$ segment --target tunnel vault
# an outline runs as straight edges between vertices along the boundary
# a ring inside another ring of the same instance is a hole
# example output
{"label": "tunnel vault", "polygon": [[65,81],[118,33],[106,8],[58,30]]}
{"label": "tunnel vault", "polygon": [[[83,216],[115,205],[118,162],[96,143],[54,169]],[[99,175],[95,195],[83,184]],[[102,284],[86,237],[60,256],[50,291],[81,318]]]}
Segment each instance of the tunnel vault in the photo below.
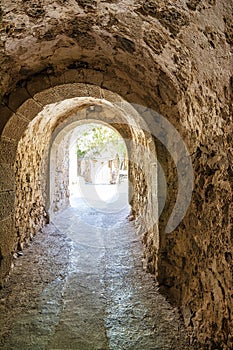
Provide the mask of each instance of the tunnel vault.
{"label": "tunnel vault", "polygon": [[[11,209],[11,218],[12,232],[10,249],[8,253],[8,263],[10,262],[12,253],[18,249],[23,249],[24,245],[28,243],[40,228],[48,222],[51,211],[51,177],[51,165],[54,160],[48,161],[59,137],[64,140],[67,128],[72,129],[77,122],[86,122],[90,119],[105,123],[119,132],[125,141],[130,155],[129,170],[129,178],[133,186],[133,192],[129,195],[132,213],[139,221],[139,231],[150,238],[150,251],[145,255],[147,260],[150,254],[151,272],[155,272],[159,238],[158,233],[158,204],[156,199],[157,193],[157,180],[156,153],[152,135],[150,133],[146,122],[132,106],[115,93],[88,85],[75,83],[55,87],[37,94],[35,98],[37,102],[45,97],[51,101],[51,96],[57,96],[58,92],[62,90],[64,100],[59,102],[51,103],[41,106],[41,111],[30,121],[26,122],[23,110],[28,111],[28,100],[20,107],[20,111],[13,115],[12,119],[19,118],[24,119],[21,130],[17,129],[19,142],[13,157],[15,174],[11,174],[12,180],[15,175],[15,204]],[[11,119],[3,129],[2,140],[10,142],[8,135],[13,135],[14,126]],[[82,97],[66,98],[78,93]],[[61,207],[66,206],[69,202],[65,200]],[[12,143],[16,146],[17,142],[13,138]],[[63,92],[67,89],[67,95]],[[66,185],[64,191],[68,190]],[[68,194],[64,195],[68,199]],[[9,268],[5,270],[6,274]],[[13,165],[11,171],[13,172]]]}
{"label": "tunnel vault", "polygon": [[[46,206],[50,222],[58,211],[65,209],[71,203],[69,202],[70,194],[69,188],[72,183],[70,176],[70,170],[72,165],[73,179],[75,181],[77,175],[81,176],[77,171],[78,161],[76,155],[76,162],[70,163],[70,155],[71,147],[75,145],[78,139],[83,137],[83,127],[104,127],[112,131],[124,142],[126,155],[126,159],[128,159],[128,149],[125,142],[127,142],[129,146],[132,135],[129,125],[124,123],[124,119],[121,124],[116,123],[119,118],[119,113],[110,110],[108,101],[93,99],[89,99],[90,107],[86,107],[71,114],[55,129],[52,135],[49,148],[48,171],[49,180],[48,185],[47,204]],[[127,203],[129,204],[131,195],[128,190],[128,199]],[[125,135],[131,135],[130,139]],[[103,157],[100,153],[99,158]],[[84,103],[87,104],[87,98]],[[96,187],[92,190],[96,191]]]}
{"label": "tunnel vault", "polygon": [[[230,51],[232,42],[231,25],[231,5],[229,1],[175,2],[115,2],[94,2],[94,7],[84,7],[82,0],[66,5],[66,12],[58,10],[59,16],[52,17],[51,6],[41,6],[42,10],[35,14],[28,7],[22,8],[19,0],[11,4],[12,10],[6,11],[8,4],[5,0],[1,15],[3,19],[2,36],[4,43],[1,47],[1,64],[0,153],[0,280],[3,285],[13,264],[12,255],[19,245],[15,219],[25,219],[23,234],[30,241],[30,232],[25,228],[34,225],[31,236],[48,221],[47,185],[46,169],[52,133],[76,112],[74,106],[64,114],[64,107],[67,101],[78,98],[93,98],[91,105],[104,101],[122,103],[122,99],[137,106],[136,111],[145,123],[126,136],[135,140],[135,147],[140,147],[140,152],[132,153],[132,157],[141,154],[141,149],[151,149],[144,155],[156,154],[158,166],[157,171],[157,194],[147,186],[139,193],[139,198],[131,204],[141,221],[145,251],[145,267],[156,276],[161,291],[169,296],[169,300],[180,307],[186,325],[205,348],[231,349],[233,345],[232,332],[233,326],[231,314],[233,306],[232,256],[232,223],[230,217],[232,210],[232,70]],[[176,164],[168,149],[173,149],[178,155],[180,146],[165,130],[158,115],[162,115],[178,131],[190,154],[194,171],[194,189],[189,208],[179,225],[170,233],[165,232],[179,192],[177,164],[185,163],[185,157],[181,157]],[[18,190],[25,199],[25,193],[31,196],[30,183],[42,184],[45,178],[45,199],[40,192],[33,192],[37,201],[30,214],[26,211],[22,216],[25,207],[19,196],[14,197]],[[28,192],[18,187],[15,176],[21,169],[21,162],[33,163],[42,160],[42,178],[32,177],[26,172],[21,172],[21,179]],[[157,225],[149,225],[150,230],[144,230],[153,211],[147,210],[148,217],[136,210],[141,198],[141,207],[145,208],[149,193],[152,205],[158,199],[159,220]],[[144,158],[141,163],[147,167],[134,168],[135,184],[142,184],[147,176],[147,182],[151,185],[153,176],[151,160]],[[26,153],[17,154],[18,145],[27,134],[27,127],[36,138],[27,147]],[[45,114],[51,104],[60,118],[56,121]],[[48,121],[44,129],[38,118],[42,113]],[[165,147],[161,139],[153,137],[151,130],[156,130],[160,137],[167,140]],[[36,214],[41,220],[30,222],[30,216]],[[136,116],[134,111],[125,105],[127,114]],[[77,110],[82,114],[89,107],[84,105]],[[32,149],[36,154],[35,160],[31,158]],[[15,202],[22,212],[15,210]],[[13,10],[16,21],[12,21]],[[40,153],[43,142],[44,152]],[[114,124],[122,125],[122,120]],[[40,128],[40,138],[37,132]]]}
{"label": "tunnel vault", "polygon": [[[8,174],[2,184],[4,190],[1,194],[4,210],[2,214],[1,239],[1,273],[2,283],[9,272],[12,262],[12,255],[15,250],[23,248],[24,242],[28,242],[39,229],[49,220],[48,213],[48,193],[49,189],[48,178],[48,157],[52,138],[67,125],[79,119],[86,120],[89,106],[101,106],[106,105],[111,111],[111,104],[115,105],[115,111],[110,113],[110,120],[105,116],[103,120],[116,128],[124,138],[135,141],[131,156],[133,165],[130,169],[130,177],[135,185],[134,192],[135,196],[130,203],[136,217],[140,219],[138,223],[143,236],[145,251],[145,266],[149,272],[155,274],[162,292],[167,294],[172,302],[181,305],[187,325],[191,316],[191,310],[196,307],[188,306],[191,299],[186,295],[188,289],[183,287],[187,280],[187,276],[185,272],[186,265],[195,255],[195,250],[192,250],[193,236],[185,236],[187,222],[192,226],[190,219],[193,215],[190,208],[178,229],[167,236],[165,229],[175,203],[177,192],[177,175],[173,159],[164,145],[149,132],[154,127],[164,134],[163,126],[158,123],[156,112],[139,103],[140,99],[135,99],[139,104],[132,106],[115,93],[91,84],[77,83],[60,84],[38,92],[38,85],[42,87],[44,80],[40,82],[37,77],[29,83],[34,87],[34,95],[21,104],[22,88],[17,91],[20,99],[19,106],[11,116],[2,131],[1,138],[2,167]],[[18,143],[29,134],[30,142],[25,143],[25,149],[21,154],[21,160],[27,160],[32,168],[36,164],[31,157],[31,151],[34,147],[37,160],[43,170],[40,174],[40,178],[31,179],[25,172],[21,172],[22,177],[21,181],[26,187],[17,188],[18,184],[15,179],[14,166],[17,172],[22,170],[17,152]],[[23,194],[30,183],[34,186],[44,187],[42,192],[37,192],[38,197],[28,212],[24,205]],[[151,153],[156,156],[161,167],[152,172]],[[17,220],[24,220],[22,240],[17,235]],[[41,154],[36,149],[36,145],[40,146],[43,139],[44,148]],[[171,121],[173,121],[174,111],[172,105],[171,110]],[[99,120],[101,113],[97,113],[94,119]],[[32,220],[35,210],[37,219]],[[144,154],[145,148],[151,151]],[[161,215],[157,222],[158,211]],[[12,93],[16,102],[16,93]],[[9,107],[3,107],[3,113]],[[161,211],[159,203],[163,203]],[[43,118],[48,122],[43,124]],[[154,180],[157,175],[155,187]],[[173,146],[179,148],[179,144]]]}
{"label": "tunnel vault", "polygon": [[[133,134],[138,132],[138,128],[132,131],[133,126],[128,123],[123,111],[118,108],[107,101],[103,99],[85,98],[82,102],[86,106],[84,107],[80,106],[67,115],[67,117],[56,127],[51,136],[49,151],[49,165],[48,169],[49,179],[47,210],[51,219],[57,211],[66,208],[69,203],[69,148],[72,142],[80,136],[80,127],[92,123],[96,125],[104,125],[119,134],[124,142],[128,154],[130,147],[133,147],[132,140]],[[129,201],[130,199],[133,194],[129,194]]]}

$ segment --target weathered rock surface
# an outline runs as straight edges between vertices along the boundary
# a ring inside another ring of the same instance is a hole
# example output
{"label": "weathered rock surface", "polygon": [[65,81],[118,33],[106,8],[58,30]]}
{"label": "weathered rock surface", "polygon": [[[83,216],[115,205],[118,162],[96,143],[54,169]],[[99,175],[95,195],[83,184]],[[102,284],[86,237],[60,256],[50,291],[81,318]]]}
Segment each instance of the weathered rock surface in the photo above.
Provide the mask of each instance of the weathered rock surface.
{"label": "weathered rock surface", "polygon": [[[163,167],[168,185],[166,206],[159,223],[160,239],[158,256],[152,231],[145,239],[147,264],[150,271],[156,274],[161,287],[176,304],[180,305],[187,324],[194,332],[207,349],[232,349],[233,343],[231,311],[233,307],[232,296],[232,167],[232,2],[228,0],[146,1],[53,1],[14,1],[2,0],[0,13],[1,25],[0,60],[0,92],[3,103],[0,113],[1,138],[0,143],[0,174],[9,174],[0,178],[0,224],[1,240],[0,245],[1,277],[3,281],[10,268],[17,236],[15,229],[14,198],[15,194],[14,168],[17,144],[28,124],[45,105],[64,100],[63,90],[48,90],[43,99],[38,99],[37,93],[58,85],[72,83],[88,83],[118,93],[126,100],[150,107],[164,116],[176,127],[185,142],[192,157],[195,179],[194,190],[191,205],[185,217],[176,230],[168,235],[163,234],[175,200],[177,189],[177,176],[173,162],[163,147],[156,142],[158,158]],[[149,123],[151,118],[145,114],[144,119]],[[26,101],[27,106],[20,111],[20,107]],[[176,151],[180,145],[174,145]]]}

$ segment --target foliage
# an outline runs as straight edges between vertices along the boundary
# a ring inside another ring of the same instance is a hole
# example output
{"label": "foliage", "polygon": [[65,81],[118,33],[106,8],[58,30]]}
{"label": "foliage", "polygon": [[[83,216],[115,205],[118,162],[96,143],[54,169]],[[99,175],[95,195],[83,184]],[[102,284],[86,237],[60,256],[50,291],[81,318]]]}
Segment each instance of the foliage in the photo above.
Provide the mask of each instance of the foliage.
{"label": "foliage", "polygon": [[88,157],[92,158],[99,157],[102,155],[108,153],[113,159],[117,154],[122,159],[126,153],[126,147],[123,139],[114,131],[109,127],[97,124],[87,124],[76,141],[77,145],[77,157],[79,158]]}

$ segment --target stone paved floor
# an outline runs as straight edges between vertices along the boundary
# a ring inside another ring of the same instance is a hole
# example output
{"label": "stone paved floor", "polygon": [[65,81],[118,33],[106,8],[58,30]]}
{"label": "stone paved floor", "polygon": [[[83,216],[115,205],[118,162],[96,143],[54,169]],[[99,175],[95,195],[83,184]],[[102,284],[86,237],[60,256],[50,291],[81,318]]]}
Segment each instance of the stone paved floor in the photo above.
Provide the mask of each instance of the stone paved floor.
{"label": "stone paved floor", "polygon": [[142,247],[140,239],[135,233],[134,224],[126,219],[128,208],[116,213],[108,213],[91,208],[82,201],[77,201],[75,207],[69,208],[58,215],[51,224],[35,237],[29,247],[25,249],[23,255],[15,259],[15,267],[5,287],[0,293],[0,350],[7,350],[53,350],[73,349],[78,350],[106,349],[119,350],[180,350],[191,349],[186,338],[186,333],[175,311],[158,292],[153,278],[142,270]]}

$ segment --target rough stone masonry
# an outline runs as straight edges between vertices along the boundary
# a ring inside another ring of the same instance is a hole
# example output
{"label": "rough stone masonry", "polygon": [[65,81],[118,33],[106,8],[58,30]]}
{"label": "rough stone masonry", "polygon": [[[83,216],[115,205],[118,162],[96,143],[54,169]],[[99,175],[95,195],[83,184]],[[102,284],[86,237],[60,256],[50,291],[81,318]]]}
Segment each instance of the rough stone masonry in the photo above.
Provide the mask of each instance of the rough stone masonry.
{"label": "rough stone masonry", "polygon": [[[187,327],[191,329],[205,349],[229,349],[233,348],[232,313],[233,302],[232,245],[233,241],[232,220],[232,90],[233,86],[232,65],[232,1],[222,0],[135,1],[43,0],[18,0],[12,1],[2,0],[0,10],[1,31],[0,52],[0,136],[0,277],[2,285],[11,269],[13,252],[18,249],[18,242],[24,239],[17,234],[18,207],[20,207],[28,225],[36,229],[27,233],[32,235],[46,223],[48,214],[46,190],[41,197],[41,184],[48,185],[48,174],[42,172],[48,163],[47,152],[40,153],[40,145],[51,141],[51,134],[45,132],[53,123],[52,117],[48,115],[44,130],[38,135],[41,127],[32,121],[51,104],[59,104],[68,99],[90,97],[112,101],[115,94],[129,103],[135,103],[141,106],[141,116],[148,126],[156,124],[156,119],[150,109],[164,116],[177,130],[186,144],[191,157],[194,171],[194,187],[191,204],[183,220],[173,232],[165,235],[165,227],[175,202],[178,189],[176,169],[172,158],[159,140],[154,139],[157,158],[163,169],[167,184],[167,194],[165,206],[153,236],[153,230],[144,234],[145,260],[148,270],[157,276],[161,292],[167,294],[171,302],[180,307]],[[145,199],[151,191],[147,165],[145,169],[134,173],[133,178],[149,184],[134,203],[137,218],[145,212]],[[22,157],[32,163],[39,161],[41,172],[36,178],[30,172],[23,174],[20,161]],[[17,150],[25,136],[31,140],[23,155]],[[167,143],[178,153],[180,146],[168,138]],[[28,201],[31,191],[39,191],[33,194],[37,199],[36,204]],[[56,120],[62,124],[69,116],[68,112]],[[152,135],[143,135],[144,145]],[[157,130],[163,134],[164,130],[157,124]],[[38,137],[38,143],[33,143],[33,137]],[[158,185],[158,198],[162,189]],[[53,131],[58,126],[54,120]],[[77,84],[83,84],[82,90]],[[17,181],[20,177],[21,186]]]}

